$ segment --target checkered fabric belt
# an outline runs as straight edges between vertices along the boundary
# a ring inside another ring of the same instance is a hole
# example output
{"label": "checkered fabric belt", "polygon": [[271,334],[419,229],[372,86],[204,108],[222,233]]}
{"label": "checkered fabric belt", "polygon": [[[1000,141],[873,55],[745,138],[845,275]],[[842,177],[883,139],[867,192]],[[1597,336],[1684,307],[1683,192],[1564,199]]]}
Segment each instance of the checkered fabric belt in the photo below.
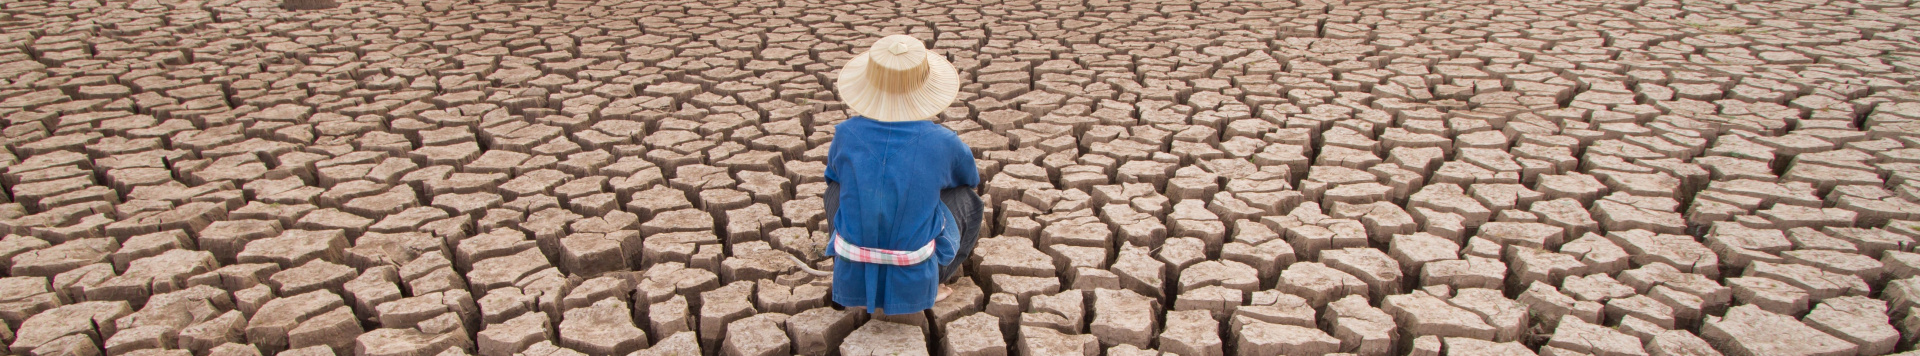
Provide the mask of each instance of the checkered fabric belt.
{"label": "checkered fabric belt", "polygon": [[832,244],[837,255],[856,262],[901,266],[907,266],[917,264],[930,258],[935,253],[935,243],[938,239],[932,239],[924,246],[916,250],[911,251],[889,250],[856,246],[840,238],[835,232],[832,236]]}

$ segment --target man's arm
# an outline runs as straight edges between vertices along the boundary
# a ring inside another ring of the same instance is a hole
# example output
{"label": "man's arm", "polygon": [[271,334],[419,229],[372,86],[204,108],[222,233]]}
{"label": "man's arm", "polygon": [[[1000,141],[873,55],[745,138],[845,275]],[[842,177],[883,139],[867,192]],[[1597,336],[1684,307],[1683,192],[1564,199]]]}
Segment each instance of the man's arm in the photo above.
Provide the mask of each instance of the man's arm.
{"label": "man's arm", "polygon": [[979,174],[977,165],[970,147],[960,140],[957,135],[949,134],[950,148],[954,157],[952,170],[954,175],[953,179],[957,186],[976,187],[980,186],[982,179]]}

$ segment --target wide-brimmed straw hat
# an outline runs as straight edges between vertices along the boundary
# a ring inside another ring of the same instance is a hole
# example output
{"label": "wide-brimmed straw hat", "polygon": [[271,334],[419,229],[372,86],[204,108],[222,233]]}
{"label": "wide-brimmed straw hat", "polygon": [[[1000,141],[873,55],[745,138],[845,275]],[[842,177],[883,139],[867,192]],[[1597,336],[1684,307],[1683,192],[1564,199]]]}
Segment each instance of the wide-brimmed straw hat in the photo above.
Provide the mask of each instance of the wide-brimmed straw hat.
{"label": "wide-brimmed straw hat", "polygon": [[836,85],[840,98],[854,111],[873,120],[893,122],[923,120],[933,117],[948,108],[957,97],[960,82],[956,69],[945,57],[929,51],[921,41],[908,35],[891,35],[878,40],[869,50],[850,59],[840,71]]}

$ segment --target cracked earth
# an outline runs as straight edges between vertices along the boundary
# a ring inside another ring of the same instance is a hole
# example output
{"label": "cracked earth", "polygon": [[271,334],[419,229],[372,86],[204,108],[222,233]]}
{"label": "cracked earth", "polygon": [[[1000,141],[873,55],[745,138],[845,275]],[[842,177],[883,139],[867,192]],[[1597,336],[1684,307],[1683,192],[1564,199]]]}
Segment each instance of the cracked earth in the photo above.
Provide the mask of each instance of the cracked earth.
{"label": "cracked earth", "polygon": [[[1920,325],[1920,159],[1920,3],[1894,0],[1646,1],[843,2],[214,0],[65,1],[19,0],[0,3],[0,204],[0,345],[18,355],[1183,355],[1877,355],[1912,350]],[[825,269],[822,172],[834,125],[852,115],[830,90],[838,67],[881,35],[911,33],[954,61],[965,82],[958,102],[936,118],[974,148],[989,208],[984,233],[954,297],[921,314],[883,318],[831,305],[826,281],[800,272],[793,257]]]}

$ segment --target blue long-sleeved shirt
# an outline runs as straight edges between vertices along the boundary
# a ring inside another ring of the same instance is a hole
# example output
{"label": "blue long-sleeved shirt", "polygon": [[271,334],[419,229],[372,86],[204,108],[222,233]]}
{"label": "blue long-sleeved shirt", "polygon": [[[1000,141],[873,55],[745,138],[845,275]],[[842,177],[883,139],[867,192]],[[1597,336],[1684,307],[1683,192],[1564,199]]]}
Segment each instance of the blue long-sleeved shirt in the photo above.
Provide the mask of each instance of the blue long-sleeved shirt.
{"label": "blue long-sleeved shirt", "polygon": [[954,187],[980,185],[980,179],[970,148],[951,130],[930,121],[884,122],[856,116],[837,125],[829,150],[825,178],[840,184],[838,212],[830,220],[839,237],[857,246],[893,250],[916,250],[939,237],[935,255],[929,261],[907,267],[853,262],[844,258],[836,258],[832,288],[833,300],[842,305],[878,308],[887,315],[918,312],[932,307],[937,291],[938,267],[953,262],[958,228],[939,198],[941,190]]}

